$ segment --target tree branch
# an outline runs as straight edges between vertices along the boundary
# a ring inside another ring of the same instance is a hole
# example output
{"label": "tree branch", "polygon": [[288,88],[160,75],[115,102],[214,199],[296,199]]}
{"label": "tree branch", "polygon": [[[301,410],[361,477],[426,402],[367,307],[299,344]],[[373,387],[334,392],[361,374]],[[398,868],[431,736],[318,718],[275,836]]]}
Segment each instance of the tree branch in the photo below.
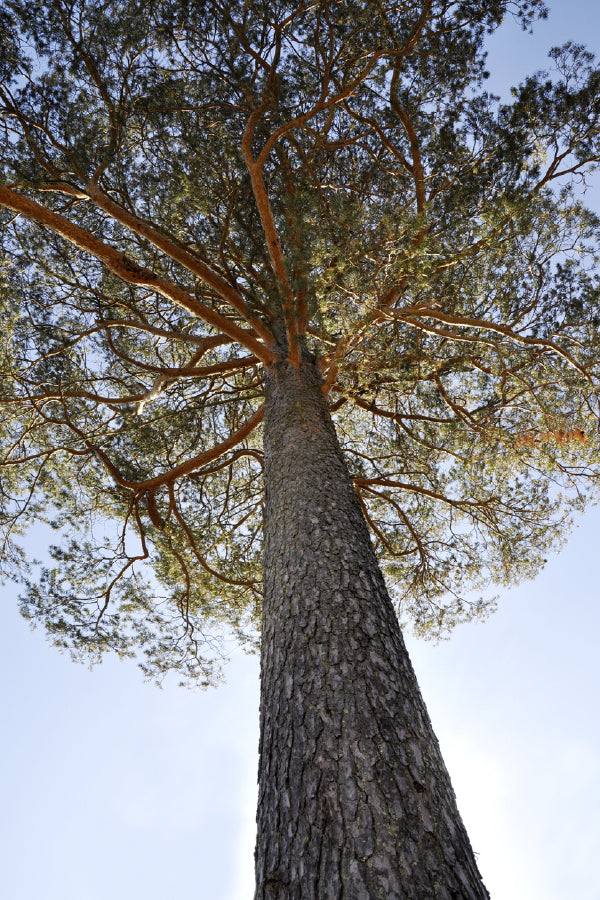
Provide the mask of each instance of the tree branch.
{"label": "tree branch", "polygon": [[273,334],[252,312],[240,293],[187,249],[183,248],[152,225],[146,222],[117,203],[96,184],[91,181],[87,187],[87,193],[94,203],[106,212],[114,219],[127,227],[136,234],[147,239],[158,249],[190,271],[212,288],[237,312],[243,316],[259,337],[269,345],[275,340]]}
{"label": "tree branch", "polygon": [[58,234],[75,246],[93,255],[121,280],[134,285],[148,287],[212,326],[227,334],[252,352],[267,365],[274,361],[274,354],[254,337],[223,315],[201,303],[180,287],[131,260],[127,256],[67,219],[24,196],[0,184],[0,204],[19,213]]}

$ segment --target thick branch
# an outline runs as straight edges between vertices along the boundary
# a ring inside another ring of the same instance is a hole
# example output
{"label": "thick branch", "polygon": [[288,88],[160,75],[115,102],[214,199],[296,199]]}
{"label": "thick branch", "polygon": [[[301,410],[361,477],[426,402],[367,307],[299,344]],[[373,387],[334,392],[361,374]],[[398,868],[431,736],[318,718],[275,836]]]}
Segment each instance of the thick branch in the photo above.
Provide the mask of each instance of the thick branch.
{"label": "thick branch", "polygon": [[83,433],[72,425],[68,426],[77,433],[89,448],[104,465],[116,483],[125,489],[134,491],[140,496],[147,491],[152,492],[166,484],[170,484],[183,477],[212,462],[234,447],[251,434],[254,429],[261,423],[264,416],[264,404],[258,409],[243,426],[218,445],[177,466],[165,473],[143,482],[132,482],[124,478],[105,453],[90,442]]}
{"label": "thick branch", "polygon": [[242,149],[250,177],[255,200],[261,221],[270,259],[281,293],[290,359],[295,366],[299,365],[300,353],[298,335],[298,324],[292,288],[288,276],[282,247],[264,180],[261,165],[254,160],[251,144],[256,125],[261,113],[257,109],[249,118],[242,141]]}
{"label": "thick branch", "polygon": [[94,203],[106,212],[114,219],[127,227],[136,234],[147,239],[158,249],[189,270],[217,292],[230,306],[246,319],[258,336],[269,345],[274,339],[272,333],[251,311],[240,293],[194,255],[152,226],[127,210],[115,201],[95,184],[90,183],[86,190]]}
{"label": "thick branch", "polygon": [[274,360],[273,354],[251,334],[241,328],[225,316],[199,302],[186,291],[164,278],[130,260],[127,256],[67,219],[24,196],[0,184],[0,204],[51,230],[79,248],[93,255],[118,277],[127,283],[150,288],[204,321],[228,335],[248,349],[267,365]]}

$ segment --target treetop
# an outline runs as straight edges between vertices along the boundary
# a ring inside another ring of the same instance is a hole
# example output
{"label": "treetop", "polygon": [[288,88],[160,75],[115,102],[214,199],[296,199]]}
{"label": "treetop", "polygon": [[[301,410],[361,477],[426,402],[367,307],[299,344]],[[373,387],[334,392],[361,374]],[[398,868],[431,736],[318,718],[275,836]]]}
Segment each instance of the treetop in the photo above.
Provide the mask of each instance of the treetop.
{"label": "treetop", "polygon": [[526,29],[547,12],[541,2],[328,2],[169,3],[5,0],[0,9],[0,186],[2,345],[0,349],[1,497],[5,572],[20,575],[25,567],[17,536],[33,522],[46,521],[60,536],[38,578],[28,576],[23,607],[74,653],[146,650],[146,671],[159,677],[169,667],[210,682],[216,669],[211,640],[225,629],[253,641],[260,608],[263,371],[282,355],[298,368],[309,353],[317,360],[342,446],[378,552],[392,577],[401,615],[434,636],[490,607],[488,587],[532,576],[563,535],[568,514],[594,495],[598,470],[598,217],[584,205],[583,188],[600,157],[600,74],[589,51],[572,43],[551,51],[548,71],[531,75],[504,104],[487,89],[486,37],[511,15]]}

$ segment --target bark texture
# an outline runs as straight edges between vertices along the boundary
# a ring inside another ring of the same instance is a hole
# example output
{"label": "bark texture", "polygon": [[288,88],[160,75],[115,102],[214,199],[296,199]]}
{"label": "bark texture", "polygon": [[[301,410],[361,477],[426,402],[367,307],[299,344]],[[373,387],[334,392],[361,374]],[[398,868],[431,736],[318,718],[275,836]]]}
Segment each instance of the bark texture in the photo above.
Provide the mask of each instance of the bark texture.
{"label": "bark texture", "polygon": [[282,359],[268,370],[265,420],[266,492],[265,529],[265,583],[263,629],[256,900],[373,900],[487,898],[417,683],[334,430],[316,366],[306,357],[298,371]]}

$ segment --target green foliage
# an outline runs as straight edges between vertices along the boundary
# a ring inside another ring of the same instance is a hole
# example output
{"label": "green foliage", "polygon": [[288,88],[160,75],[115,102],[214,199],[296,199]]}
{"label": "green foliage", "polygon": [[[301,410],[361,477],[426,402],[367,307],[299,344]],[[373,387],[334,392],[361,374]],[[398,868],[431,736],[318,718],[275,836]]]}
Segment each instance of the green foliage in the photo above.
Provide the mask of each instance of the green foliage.
{"label": "green foliage", "polygon": [[[485,90],[485,38],[510,14],[526,28],[546,12],[540,2],[426,0],[419,9],[411,3],[282,2],[233,4],[114,0],[5,0],[0,10],[0,183],[15,199],[0,207],[2,235],[0,384],[2,461],[0,489],[5,572],[24,573],[17,536],[33,522],[46,521],[61,534],[51,565],[28,581],[23,608],[77,655],[143,651],[145,671],[160,678],[169,667],[208,683],[216,673],[215,637],[233,632],[242,640],[255,640],[259,621],[262,466],[259,422],[269,338],[284,319],[291,346],[302,339],[320,357],[338,432],[379,554],[389,572],[401,615],[423,633],[437,635],[492,608],[487,588],[532,576],[562,539],[570,513],[594,495],[598,472],[598,220],[582,203],[577,188],[599,162],[600,76],[588,51],[571,44],[551,52],[552,71],[529,77],[505,106]],[[106,253],[59,229],[51,213],[105,244]],[[17,205],[25,199],[37,201],[35,214]],[[121,269],[107,251],[118,250]]]}

